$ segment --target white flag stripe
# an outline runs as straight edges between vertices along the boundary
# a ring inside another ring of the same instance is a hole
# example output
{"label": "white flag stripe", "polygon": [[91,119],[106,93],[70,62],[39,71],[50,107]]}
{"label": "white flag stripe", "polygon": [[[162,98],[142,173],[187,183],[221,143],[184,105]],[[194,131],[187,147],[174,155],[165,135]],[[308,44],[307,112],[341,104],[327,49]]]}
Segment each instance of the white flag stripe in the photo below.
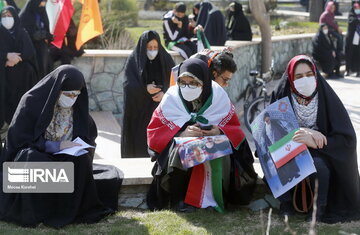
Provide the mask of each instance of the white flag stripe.
{"label": "white flag stripe", "polygon": [[205,162],[204,164],[205,176],[205,184],[204,191],[202,196],[203,196],[201,203],[201,208],[213,207],[217,207],[217,204],[213,196],[212,185],[212,181],[211,166],[209,162]]}
{"label": "white flag stripe", "polygon": [[278,162],[279,161],[286,156],[296,149],[298,147],[302,145],[302,143],[299,143],[292,140],[291,140],[285,144],[280,148],[274,152],[271,153],[271,155],[273,159],[274,162]]}

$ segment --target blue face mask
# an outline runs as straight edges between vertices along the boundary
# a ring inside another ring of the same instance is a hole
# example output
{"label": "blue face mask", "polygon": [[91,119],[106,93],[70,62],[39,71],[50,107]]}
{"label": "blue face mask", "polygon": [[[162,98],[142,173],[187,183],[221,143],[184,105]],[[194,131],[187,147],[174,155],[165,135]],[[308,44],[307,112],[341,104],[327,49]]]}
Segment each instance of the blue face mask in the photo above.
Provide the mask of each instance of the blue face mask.
{"label": "blue face mask", "polygon": [[360,9],[355,9],[354,12],[355,10],[355,14],[360,15]]}

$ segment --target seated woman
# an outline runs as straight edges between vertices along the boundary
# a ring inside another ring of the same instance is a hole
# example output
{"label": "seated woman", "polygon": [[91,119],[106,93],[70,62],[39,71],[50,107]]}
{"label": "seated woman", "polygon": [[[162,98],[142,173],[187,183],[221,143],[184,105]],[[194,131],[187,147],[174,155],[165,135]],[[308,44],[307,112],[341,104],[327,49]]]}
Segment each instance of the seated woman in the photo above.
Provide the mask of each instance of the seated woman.
{"label": "seated woman", "polygon": [[227,29],[227,39],[230,40],[251,41],[252,39],[252,32],[250,24],[248,20],[244,14],[242,5],[239,3],[235,1],[234,1],[229,5],[229,9],[227,23],[226,27]]}
{"label": "seated woman", "polygon": [[171,68],[175,65],[172,58],[162,46],[160,42],[160,36],[154,31],[145,31],[141,36],[135,49],[129,58],[125,67],[124,90],[124,105],[123,109],[124,113],[122,128],[121,143],[121,158],[135,158],[148,157],[146,137],[146,128],[150,121],[152,113],[155,110],[169,86],[169,81]]}
{"label": "seated woman", "polygon": [[[155,110],[147,130],[149,150],[152,154],[152,160],[156,161],[153,171],[154,179],[147,196],[147,202],[150,209],[160,209],[167,208],[169,203],[172,209],[185,212],[193,210],[188,204],[202,208],[210,206],[219,211],[224,211],[224,198],[226,202],[247,204],[251,199],[257,177],[252,165],[253,157],[240,126],[235,110],[226,93],[218,84],[210,79],[207,64],[200,59],[190,58],[181,64],[179,70],[177,84],[169,89],[157,109]],[[211,159],[210,163],[213,168],[209,169],[203,164],[186,169],[182,166],[179,156],[179,148],[174,145],[173,137],[189,137],[214,136],[224,134],[230,139],[233,151],[233,155],[220,158],[220,165],[216,165]],[[218,173],[223,172],[216,178],[217,184],[213,180],[212,189],[204,194],[205,199],[194,193],[194,186],[204,183],[205,175],[200,173],[214,170]],[[246,177],[248,183],[245,187],[241,188],[237,176]],[[199,126],[212,125],[211,130],[205,130]],[[200,205],[193,202],[207,202]]]}
{"label": "seated woman", "polygon": [[[97,130],[94,122],[88,113],[88,96],[84,78],[81,72],[71,65],[63,65],[45,77],[22,97],[9,129],[4,153],[1,157],[0,162],[72,162],[74,166],[74,193],[6,193],[0,192],[0,220],[12,222],[25,226],[35,226],[40,223],[57,228],[73,223],[89,223],[96,222],[102,218],[114,212],[114,210],[107,207],[99,200],[100,193],[98,193],[93,174],[92,162],[94,150],[77,157],[63,154],[52,155],[56,152],[77,145],[71,141],[78,137],[94,147]],[[111,187],[102,187],[102,193],[107,199],[109,193],[119,190],[120,185],[117,180]],[[104,172],[104,167],[97,167],[97,172],[103,172],[103,177],[109,178],[110,171]]]}
{"label": "seated woman", "polygon": [[[356,135],[352,124],[348,114],[342,103],[336,94],[316,69],[314,62],[307,56],[303,55],[299,55],[290,60],[286,71],[283,76],[283,80],[278,89],[275,93],[273,101],[280,99],[287,96],[290,100],[301,129],[295,133],[293,140],[307,145],[312,156],[317,173],[311,175],[312,182],[316,177],[319,182],[317,204],[317,211],[316,216],[318,221],[330,223],[342,222],[360,218],[359,216],[360,208],[360,186],[356,148]],[[288,215],[294,213],[291,201],[291,191],[280,197],[281,204],[279,212],[283,215]],[[311,212],[307,218],[311,220]]]}
{"label": "seated woman", "polygon": [[313,44],[313,50],[312,55],[315,60],[320,64],[322,71],[326,74],[326,78],[332,78],[343,77],[340,73],[340,57],[339,52],[336,48],[336,39],[329,32],[328,26],[326,24],[322,24],[319,29],[318,33],[316,35],[313,39],[312,46]]}

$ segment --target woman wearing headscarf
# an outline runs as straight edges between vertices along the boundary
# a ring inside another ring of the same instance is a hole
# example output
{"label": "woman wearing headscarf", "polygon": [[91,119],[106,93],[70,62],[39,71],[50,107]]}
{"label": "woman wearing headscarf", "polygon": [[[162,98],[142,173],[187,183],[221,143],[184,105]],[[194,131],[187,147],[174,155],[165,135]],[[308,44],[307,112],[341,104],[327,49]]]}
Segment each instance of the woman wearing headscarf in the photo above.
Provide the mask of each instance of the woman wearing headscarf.
{"label": "woman wearing headscarf", "polygon": [[161,45],[159,35],[154,31],[145,31],[141,36],[136,47],[130,56],[125,66],[124,93],[124,106],[123,110],[124,114],[122,129],[121,154],[122,158],[135,158],[148,157],[146,137],[146,128],[151,118],[153,112],[161,100],[164,94],[167,90],[169,86],[170,75],[171,69],[174,65],[173,59]]}
{"label": "woman wearing headscarf", "polygon": [[49,69],[49,57],[48,44],[53,40],[53,36],[49,30],[49,22],[45,7],[46,3],[46,0],[28,0],[26,4],[21,11],[19,15],[20,17],[21,23],[28,33],[32,41],[35,48],[37,60],[38,68],[38,76],[39,80],[47,74]]}
{"label": "woman wearing headscarf", "polygon": [[360,78],[360,2],[354,2],[353,0],[353,6],[350,11],[349,13],[348,20],[348,29],[346,37],[346,46],[345,50],[346,58],[346,75],[350,75],[350,71],[356,72],[356,76]]}
{"label": "woman wearing headscarf", "polygon": [[[235,110],[226,93],[218,84],[210,79],[207,63],[197,58],[190,58],[181,64],[179,70],[177,84],[169,88],[160,104],[154,112],[147,131],[149,150],[153,161],[156,161],[152,173],[154,178],[147,196],[147,203],[150,209],[167,209],[169,202],[172,209],[182,212],[188,212],[194,210],[192,206],[200,208],[212,207],[220,212],[224,211],[225,202],[231,201],[235,203],[247,204],[251,199],[257,176],[252,166],[253,158],[240,126]],[[187,137],[216,136],[224,133],[230,141],[233,151],[232,155],[213,160],[188,169],[184,168],[180,162],[179,149],[174,142],[174,137]],[[240,192],[235,189],[238,185],[234,182],[237,175],[246,175],[247,187],[241,188]],[[208,189],[205,175],[212,175],[212,189]],[[203,126],[210,126],[206,131]],[[200,191],[205,188],[210,190]]]}
{"label": "woman wearing headscarf", "polygon": [[327,78],[343,77],[340,73],[340,56],[338,51],[336,48],[336,43],[333,41],[336,40],[329,32],[328,26],[326,24],[322,24],[319,29],[318,32],[313,39],[312,43],[313,49],[312,55],[315,60],[319,63],[322,70],[326,75],[326,79]]}
{"label": "woman wearing headscarf", "polygon": [[[283,80],[279,87],[275,92],[272,102],[285,97],[289,98],[300,126],[300,130],[295,133],[293,140],[302,143],[306,144],[312,156],[317,172],[309,177],[313,182],[317,178],[319,182],[317,204],[317,211],[316,216],[318,221],[329,223],[343,222],[352,220],[359,219],[360,205],[360,186],[356,148],[356,135],[352,124],[348,114],[344,106],[334,91],[316,69],[314,62],[307,56],[303,55],[299,55],[290,60],[286,71],[283,76]],[[291,201],[291,193],[289,192],[280,197],[281,204],[280,209],[280,214],[287,215],[294,213]],[[311,212],[307,218],[311,220]]]}
{"label": "woman wearing headscarf", "polygon": [[[81,72],[73,66],[63,65],[45,77],[23,96],[17,108],[16,112],[10,125],[6,142],[5,150],[0,162],[55,162],[60,164],[64,162],[72,162],[74,166],[74,193],[6,193],[0,192],[0,220],[17,223],[23,226],[35,226],[40,223],[53,227],[59,228],[71,223],[91,223],[96,222],[114,211],[103,204],[99,198],[100,194],[105,194],[105,199],[113,190],[117,193],[120,186],[117,182],[98,192],[93,175],[92,161],[94,152],[89,149],[87,153],[77,156],[62,154],[53,155],[58,151],[79,145],[71,141],[79,137],[88,144],[94,146],[97,133],[96,125],[90,116],[88,110],[88,96],[84,78]],[[98,166],[97,171],[106,176],[109,172]]]}
{"label": "woman wearing headscarf", "polygon": [[243,10],[243,8],[241,4],[235,1],[233,1],[229,6],[228,18],[226,27],[227,29],[227,34],[228,40],[232,40],[251,41],[252,39],[252,33],[250,24],[248,20],[245,16]]}
{"label": "woman wearing headscarf", "polygon": [[23,94],[31,88],[37,82],[36,65],[34,64],[35,58],[35,50],[27,33],[22,27],[18,16],[15,9],[12,7],[4,7],[1,12],[0,37],[0,52],[1,70],[0,68],[1,79],[5,83],[2,87],[5,97],[5,109],[1,111],[5,114],[5,120],[7,124],[10,124],[12,117]]}
{"label": "woman wearing headscarf", "polygon": [[336,47],[339,52],[342,52],[343,50],[343,40],[342,31],[341,29],[335,20],[335,14],[336,8],[335,3],[331,1],[331,2],[328,3],[325,10],[321,15],[319,19],[319,24],[325,24],[327,25],[329,29],[329,33],[333,35],[337,40],[337,47]]}
{"label": "woman wearing headscarf", "polygon": [[196,22],[196,26],[201,25],[204,30],[205,35],[209,42],[211,46],[224,46],[226,41],[226,37],[225,18],[224,16],[218,8],[214,6],[209,2],[202,2],[200,8],[199,14]]}

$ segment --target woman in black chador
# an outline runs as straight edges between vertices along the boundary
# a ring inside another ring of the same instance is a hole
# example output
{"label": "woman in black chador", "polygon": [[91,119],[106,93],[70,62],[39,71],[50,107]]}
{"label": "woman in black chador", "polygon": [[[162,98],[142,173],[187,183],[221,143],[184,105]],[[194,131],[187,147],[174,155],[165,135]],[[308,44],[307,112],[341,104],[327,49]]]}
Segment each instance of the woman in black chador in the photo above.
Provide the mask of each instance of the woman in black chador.
{"label": "woman in black chador", "polygon": [[122,128],[121,157],[126,158],[133,158],[148,157],[147,147],[146,130],[153,112],[158,105],[169,86],[171,68],[175,65],[171,57],[161,45],[159,35],[154,31],[146,31],[141,36],[135,49],[128,59],[125,69],[124,94],[124,118]]}
{"label": "woman in black chador", "polygon": [[[35,226],[40,223],[57,228],[73,223],[94,223],[115,211],[105,206],[100,200],[106,198],[106,205],[110,199],[108,195],[115,195],[114,201],[118,200],[117,195],[120,185],[116,169],[104,166],[94,167],[94,172],[102,173],[102,176],[93,175],[92,161],[94,152],[90,150],[85,154],[76,157],[64,154],[52,155],[60,150],[74,146],[73,139],[79,137],[89,144],[94,146],[97,133],[96,125],[90,116],[88,110],[88,95],[83,75],[74,66],[63,65],[45,77],[22,97],[9,128],[5,149],[0,161],[35,162],[72,162],[74,166],[74,176],[75,180],[73,193],[6,193],[0,192],[0,220],[17,223],[23,226]],[[114,184],[106,186],[95,184],[94,178],[100,178],[99,182],[105,177],[113,179]]]}
{"label": "woman in black chador", "polygon": [[[314,162],[317,172],[309,177],[313,180],[317,178],[319,182],[317,204],[317,221],[329,223],[342,222],[359,219],[360,211],[360,183],[357,160],[356,145],[356,134],[348,114],[344,106],[336,94],[326,81],[317,70],[315,65],[309,57],[304,55],[299,55],[290,60],[286,72],[284,73],[282,82],[275,93],[273,101],[286,97],[290,99],[296,117],[300,126],[300,130],[295,133],[293,140],[307,145]],[[293,213],[290,191],[279,198],[281,202],[280,209],[281,214],[286,215]],[[311,212],[307,218],[311,220]]]}
{"label": "woman in black chador", "polygon": [[312,55],[315,60],[319,63],[322,70],[326,75],[327,78],[331,78],[342,77],[340,73],[340,54],[336,47],[336,40],[329,31],[328,25],[322,23],[318,31],[318,32],[313,39],[312,46],[313,44],[313,50]]}
{"label": "woman in black chador", "polygon": [[227,32],[228,40],[232,40],[251,41],[252,39],[252,33],[250,24],[247,18],[245,17],[242,6],[240,3],[234,1],[229,5],[229,9],[227,22],[226,29],[227,27]]}
{"label": "woman in black chador", "polygon": [[10,124],[12,117],[23,94],[30,89],[35,84],[37,80],[36,67],[34,63],[35,61],[35,50],[29,37],[26,31],[21,27],[19,18],[14,7],[4,7],[1,12],[0,37],[0,59],[1,63],[0,74],[1,80],[3,80],[4,84],[0,89],[3,89],[2,93],[4,94],[5,109],[0,110],[5,114],[5,120],[7,124]]}
{"label": "woman in black chador", "polygon": [[32,41],[36,51],[37,61],[39,71],[38,72],[38,78],[40,79],[46,75],[49,71],[49,57],[48,44],[53,40],[53,36],[51,34],[49,30],[49,22],[45,7],[46,3],[46,0],[28,0],[26,4],[19,14],[21,23],[28,33]]}
{"label": "woman in black chador", "polygon": [[348,29],[346,37],[346,45],[345,49],[346,59],[346,75],[349,76],[351,72],[356,72],[356,76],[360,78],[360,4],[359,0],[358,2],[353,1],[353,6],[351,9],[349,13],[348,20]]}

